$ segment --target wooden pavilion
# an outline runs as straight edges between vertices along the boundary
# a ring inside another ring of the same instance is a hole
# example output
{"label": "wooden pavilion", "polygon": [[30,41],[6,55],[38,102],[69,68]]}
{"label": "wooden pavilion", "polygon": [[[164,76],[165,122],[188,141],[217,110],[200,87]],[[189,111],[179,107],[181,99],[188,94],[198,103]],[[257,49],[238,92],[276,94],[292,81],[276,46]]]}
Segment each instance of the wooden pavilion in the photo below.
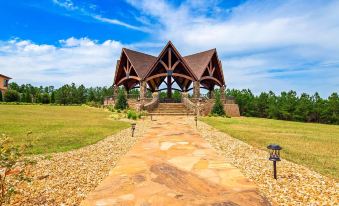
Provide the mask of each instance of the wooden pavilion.
{"label": "wooden pavilion", "polygon": [[[226,87],[221,62],[218,57],[216,49],[209,50],[186,56],[182,56],[170,40],[158,56],[154,56],[124,48],[122,50],[120,58],[117,62],[114,80],[115,97],[119,86],[123,86],[128,94],[131,89],[140,88],[139,104],[139,108],[149,110],[155,108],[159,102],[159,91],[167,90],[167,101],[172,98],[173,89],[179,91],[183,97],[181,102],[188,106],[194,107],[195,101],[201,97],[200,89],[204,89],[208,90],[208,94],[209,99],[213,99],[213,92],[216,87],[219,87],[221,92],[221,98],[225,99],[224,92]],[[146,94],[147,90],[153,93],[153,101],[147,102]],[[191,99],[186,98],[191,90],[193,89]],[[189,109],[195,110],[193,107]]]}
{"label": "wooden pavilion", "polygon": [[[223,91],[225,88],[225,83],[221,63],[218,57],[216,49],[213,49],[182,57],[173,44],[169,41],[158,57],[124,48],[122,50],[121,56],[117,63],[114,81],[114,86],[123,86],[128,91],[134,88],[140,88],[140,98],[144,98],[144,93],[147,89],[153,92],[161,91],[167,89],[167,98],[171,98],[172,90],[178,90],[181,92],[187,92],[193,89],[193,96],[197,98],[200,96],[200,88],[206,89],[211,92],[214,90],[215,86],[219,86]],[[164,82],[168,88],[159,89],[160,85]],[[172,88],[173,83],[177,83],[180,88]]]}

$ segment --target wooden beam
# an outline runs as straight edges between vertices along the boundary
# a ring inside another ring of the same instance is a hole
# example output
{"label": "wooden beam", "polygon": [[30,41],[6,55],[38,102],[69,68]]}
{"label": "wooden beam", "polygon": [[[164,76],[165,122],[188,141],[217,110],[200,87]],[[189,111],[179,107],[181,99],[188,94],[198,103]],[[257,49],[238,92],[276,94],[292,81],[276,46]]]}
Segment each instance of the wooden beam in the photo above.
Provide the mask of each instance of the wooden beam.
{"label": "wooden beam", "polygon": [[174,70],[180,62],[180,60],[177,60],[171,69],[171,70],[175,71]]}
{"label": "wooden beam", "polygon": [[129,78],[125,77],[120,80],[117,84],[119,86],[125,81],[129,79],[134,79],[138,81],[140,81],[140,78],[136,76],[129,76]]}
{"label": "wooden beam", "polygon": [[171,65],[171,57],[172,53],[171,48],[169,48],[168,53],[168,67],[170,70],[172,66]]}
{"label": "wooden beam", "polygon": [[193,80],[193,78],[189,76],[183,74],[177,73],[172,73],[172,76],[180,77],[191,80],[192,82]]}
{"label": "wooden beam", "polygon": [[200,81],[205,80],[212,80],[216,82],[219,86],[222,86],[222,83],[217,79],[213,77],[207,76],[205,76],[201,78]]}
{"label": "wooden beam", "polygon": [[[189,76],[183,74],[177,73],[172,73],[172,76],[180,77],[191,80],[192,82],[193,80],[193,78]],[[159,73],[161,74],[157,74],[147,78],[146,81],[148,81],[152,79],[160,77],[167,76],[167,73]]]}
{"label": "wooden beam", "polygon": [[152,79],[160,77],[167,76],[167,73],[159,73],[161,74],[157,74],[147,78],[146,81],[148,81]]}
{"label": "wooden beam", "polygon": [[155,91],[157,88],[157,87],[153,79],[150,81],[150,83],[154,89]]}
{"label": "wooden beam", "polygon": [[169,70],[168,66],[161,60],[160,59],[160,63],[164,66],[166,70]]}

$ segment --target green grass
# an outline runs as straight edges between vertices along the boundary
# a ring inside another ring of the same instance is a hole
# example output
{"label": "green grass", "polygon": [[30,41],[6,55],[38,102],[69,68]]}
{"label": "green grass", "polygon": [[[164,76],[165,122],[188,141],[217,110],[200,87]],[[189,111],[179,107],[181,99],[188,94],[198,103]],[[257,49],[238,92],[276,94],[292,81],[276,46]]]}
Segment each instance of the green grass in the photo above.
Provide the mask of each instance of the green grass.
{"label": "green grass", "polygon": [[322,174],[338,179],[339,155],[338,157],[339,143],[339,126],[335,125],[331,125],[308,123],[304,123],[267,119],[239,117],[241,118],[202,117],[201,120],[221,131],[226,133],[251,145],[261,149],[266,149],[267,144],[276,143],[283,147],[281,154],[282,157],[291,161],[305,166]]}
{"label": "green grass", "polygon": [[[14,143],[19,145],[27,143],[29,139],[34,139],[33,148],[27,151],[31,154],[36,154],[67,151],[95,143],[100,140],[125,128],[129,127],[128,123],[110,119],[109,117],[111,113],[100,109],[83,106],[60,106],[38,105],[0,105],[0,114],[1,118],[0,129],[0,134],[6,134]],[[32,133],[27,139],[27,134],[30,130]]]}

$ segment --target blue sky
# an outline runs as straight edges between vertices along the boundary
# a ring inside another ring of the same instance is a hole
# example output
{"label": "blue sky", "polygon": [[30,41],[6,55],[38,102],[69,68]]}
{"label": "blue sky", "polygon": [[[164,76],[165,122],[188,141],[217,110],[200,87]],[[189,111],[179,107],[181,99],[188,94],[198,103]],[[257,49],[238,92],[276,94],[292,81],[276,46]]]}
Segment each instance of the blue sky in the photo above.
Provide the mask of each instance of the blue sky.
{"label": "blue sky", "polygon": [[186,55],[216,47],[223,66],[227,87],[232,88],[249,88],[256,93],[271,90],[278,92],[285,90],[295,90],[299,93],[304,92],[313,93],[318,90],[325,97],[334,92],[339,91],[339,1],[255,0],[188,0],[184,1],[172,0],[29,0],[2,0],[0,4],[0,73],[11,76],[17,83],[30,83],[36,85],[59,85],[72,82],[89,86],[112,85],[115,64],[122,47],[126,47],[157,55],[168,40],[172,41],[181,53]]}

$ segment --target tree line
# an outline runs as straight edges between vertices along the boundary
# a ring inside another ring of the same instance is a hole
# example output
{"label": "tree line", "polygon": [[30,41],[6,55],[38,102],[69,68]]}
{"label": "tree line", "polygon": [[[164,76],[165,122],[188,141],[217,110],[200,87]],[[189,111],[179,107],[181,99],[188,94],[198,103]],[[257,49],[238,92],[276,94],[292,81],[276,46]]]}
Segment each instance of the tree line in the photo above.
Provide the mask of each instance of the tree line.
{"label": "tree line", "polygon": [[317,92],[312,95],[302,93],[299,97],[295,91],[283,92],[277,95],[271,91],[269,92],[263,92],[258,95],[254,95],[249,89],[240,90],[234,89],[229,89],[225,92],[227,96],[233,96],[240,109],[240,113],[242,116],[257,117],[304,122],[314,122],[330,124],[339,124],[339,100],[338,93],[334,92],[326,99],[321,98]]}
{"label": "tree line", "polygon": [[104,101],[105,97],[113,95],[113,87],[93,87],[87,88],[83,85],[77,86],[73,83],[64,85],[56,90],[53,86],[39,87],[32,86],[31,84],[25,84],[19,85],[15,82],[9,83],[9,89],[2,98],[0,96],[0,101],[12,102],[35,103],[49,104],[49,103],[66,105],[75,104],[83,104],[89,102],[95,102],[101,105]]}

